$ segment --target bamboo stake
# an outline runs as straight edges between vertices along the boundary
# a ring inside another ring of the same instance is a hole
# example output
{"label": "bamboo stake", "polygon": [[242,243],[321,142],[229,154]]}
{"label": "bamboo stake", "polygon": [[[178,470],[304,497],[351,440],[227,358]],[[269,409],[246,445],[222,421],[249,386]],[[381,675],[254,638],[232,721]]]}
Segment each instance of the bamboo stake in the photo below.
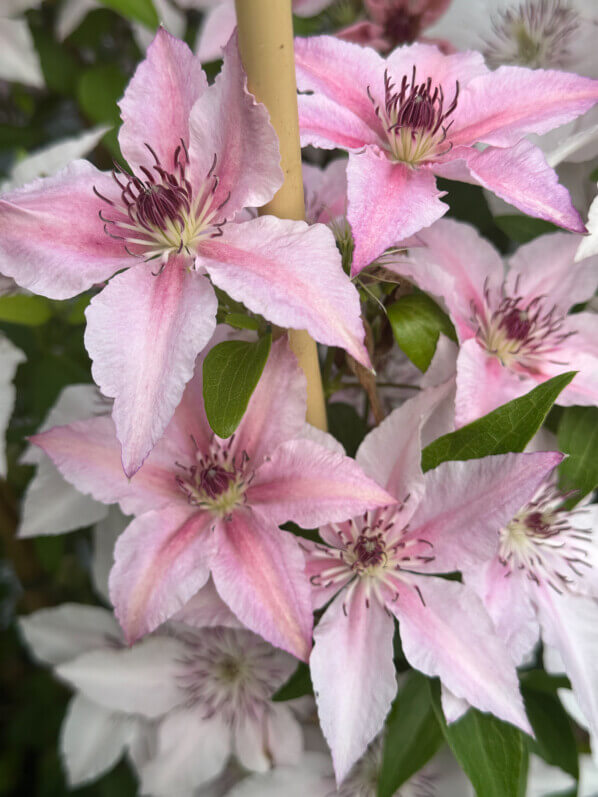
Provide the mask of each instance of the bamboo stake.
{"label": "bamboo stake", "polygon": [[[278,135],[281,155],[281,164],[285,175],[284,184],[271,201],[260,210],[260,214],[269,214],[288,219],[303,220],[305,215],[295,76],[291,0],[235,0],[238,25],[239,48],[248,79],[249,88],[259,101],[263,102],[269,111],[271,122]],[[305,330],[288,330],[289,342],[307,378],[307,422],[325,431],[327,427],[324,397],[316,344]]]}

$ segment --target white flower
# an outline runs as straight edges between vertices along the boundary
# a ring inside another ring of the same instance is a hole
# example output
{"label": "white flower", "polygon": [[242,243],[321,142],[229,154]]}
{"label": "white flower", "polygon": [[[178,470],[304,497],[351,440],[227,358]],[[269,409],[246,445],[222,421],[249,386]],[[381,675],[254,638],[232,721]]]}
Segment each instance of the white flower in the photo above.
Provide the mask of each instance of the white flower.
{"label": "white flower", "polygon": [[39,60],[28,25],[25,19],[16,17],[28,9],[40,5],[41,0],[3,0],[0,6],[0,80],[14,81],[39,88],[44,86],[44,81]]}
{"label": "white flower", "polygon": [[9,420],[13,410],[15,397],[15,390],[12,383],[18,364],[25,360],[25,355],[7,339],[0,335],[0,477],[6,477],[6,460],[5,435]]}

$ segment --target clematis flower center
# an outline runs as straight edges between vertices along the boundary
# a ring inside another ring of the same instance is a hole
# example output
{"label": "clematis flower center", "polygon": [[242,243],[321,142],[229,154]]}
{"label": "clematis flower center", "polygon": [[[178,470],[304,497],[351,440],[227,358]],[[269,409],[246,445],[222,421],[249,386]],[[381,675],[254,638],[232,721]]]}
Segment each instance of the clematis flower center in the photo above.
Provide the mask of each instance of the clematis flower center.
{"label": "clematis flower center", "polygon": [[[553,305],[548,311],[543,307],[542,297],[536,297],[526,303],[521,297],[504,297],[494,312],[484,315],[473,309],[473,323],[477,325],[476,337],[481,346],[500,360],[502,364],[508,367],[516,365],[531,369],[537,369],[539,365],[549,357],[572,332],[562,333],[565,318]],[[486,290],[486,297],[489,304],[489,294]]]}
{"label": "clematis flower center", "polygon": [[388,556],[386,552],[386,546],[382,532],[374,535],[360,534],[355,543],[353,549],[355,560],[352,566],[355,571],[361,573],[372,568],[385,565],[388,560]]}
{"label": "clematis flower center", "polygon": [[254,474],[248,469],[249,459],[244,451],[240,463],[235,455],[231,456],[230,450],[235,435],[225,443],[213,441],[207,454],[197,451],[195,464],[186,466],[176,463],[181,472],[175,478],[178,487],[185,495],[190,504],[212,512],[216,515],[226,517],[238,506],[245,502],[245,491]]}
{"label": "clematis flower center", "polygon": [[546,485],[534,500],[520,511],[500,533],[499,559],[509,573],[518,570],[525,571],[530,579],[539,584],[546,584],[559,594],[563,593],[575,579],[583,576],[583,569],[591,567],[589,560],[589,546],[591,542],[591,531],[572,527],[569,523],[575,512],[583,512],[583,508],[569,513],[562,504],[567,496],[562,494],[553,485]]}
{"label": "clematis flower center", "polygon": [[445,141],[451,124],[448,120],[457,107],[460,83],[456,82],[453,100],[446,106],[442,85],[433,86],[431,77],[421,83],[416,83],[416,69],[414,65],[410,82],[405,74],[398,90],[386,71],[384,80],[385,94],[384,106],[377,105],[368,88],[368,95],[374,105],[376,114],[382,124],[387,141],[387,148],[392,159],[413,166],[447,153],[452,146]]}
{"label": "clematis flower center", "polygon": [[248,631],[217,627],[202,629],[196,632],[184,632],[181,637],[185,644],[187,655],[180,663],[179,686],[186,694],[189,705],[195,705],[203,712],[205,720],[217,714],[230,725],[241,723],[247,718],[255,719],[263,709],[277,686],[286,679],[285,655],[275,650],[257,636]]}
{"label": "clematis flower center", "polygon": [[120,190],[120,201],[114,201],[103,195],[94,187],[94,191],[108,206],[108,210],[98,212],[106,234],[112,238],[122,241],[124,249],[129,255],[146,260],[160,259],[159,274],[171,255],[183,252],[192,255],[197,245],[203,238],[220,236],[225,221],[220,220],[220,211],[229,199],[217,204],[214,198],[219,179],[215,174],[216,156],[203,184],[195,195],[186,173],[190,157],[183,139],[174,153],[172,171],[167,170],[149,144],[145,144],[155,161],[152,169],[140,165],[138,173],[126,171],[123,167],[116,165],[112,175]]}
{"label": "clematis flower center", "polygon": [[485,55],[487,63],[493,68],[503,64],[518,65],[533,68],[565,68],[570,65],[576,36],[580,23],[579,15],[566,0],[526,0],[517,6],[506,9],[492,18],[492,33],[485,42]]}

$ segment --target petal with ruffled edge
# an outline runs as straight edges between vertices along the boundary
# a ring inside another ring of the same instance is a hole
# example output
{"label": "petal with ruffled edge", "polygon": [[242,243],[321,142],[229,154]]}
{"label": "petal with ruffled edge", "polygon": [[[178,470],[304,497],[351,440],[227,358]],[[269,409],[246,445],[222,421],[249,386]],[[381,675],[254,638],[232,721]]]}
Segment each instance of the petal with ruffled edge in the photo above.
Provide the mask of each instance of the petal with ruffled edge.
{"label": "petal with ruffled edge", "polygon": [[194,105],[189,122],[191,141],[189,150],[191,182],[198,186],[210,171],[218,178],[213,197],[213,205],[217,206],[226,201],[220,216],[231,219],[241,208],[259,206],[269,201],[282,184],[283,179],[277,135],[270,123],[267,109],[247,90],[247,80],[239,56],[236,35],[226,45],[223,67],[215,82]]}
{"label": "petal with ruffled edge", "polygon": [[184,452],[170,450],[167,439],[162,439],[154,449],[148,462],[132,481],[126,478],[122,468],[120,446],[116,437],[114,424],[111,418],[103,416],[51,429],[31,438],[52,460],[64,478],[82,492],[104,503],[119,503],[125,514],[139,514],[185,500],[175,481],[174,461],[178,458],[184,461]]}
{"label": "petal with ruffled edge", "polygon": [[439,200],[445,194],[437,189],[435,179],[431,171],[411,168],[404,164],[392,162],[382,151],[369,147],[362,153],[350,155],[347,171],[348,187],[348,212],[347,217],[352,229],[355,246],[351,273],[355,275],[381,255],[384,250],[430,225],[446,213],[449,206]]}
{"label": "petal with ruffled edge", "polygon": [[26,642],[36,659],[46,664],[55,665],[63,663],[91,650],[98,648],[113,647],[121,643],[122,637],[121,631],[111,612],[100,607],[66,603],[57,607],[41,609],[27,616],[19,618],[19,628]]}
{"label": "petal with ruffled edge", "polygon": [[216,544],[210,559],[210,566],[217,591],[239,619],[250,629],[274,645],[288,651],[301,660],[307,660],[311,646],[311,637],[313,620],[309,584],[304,574],[304,559],[296,537],[287,532],[278,530],[270,521],[253,512],[236,510],[230,518],[218,521],[215,531]]}
{"label": "petal with ruffled edge", "polygon": [[578,263],[574,263],[575,254],[582,238],[571,234],[557,232],[539,237],[519,247],[509,261],[510,266],[506,281],[506,292],[513,296],[522,296],[524,301],[543,296],[543,306],[547,309],[554,305],[558,313],[566,313],[573,305],[586,301],[593,296],[598,285],[598,256],[588,258]]}
{"label": "petal with ruffled edge", "polygon": [[455,582],[433,578],[417,578],[417,583],[422,597],[397,578],[398,600],[387,600],[387,608],[397,616],[405,656],[411,665],[430,677],[437,676],[456,697],[464,699],[481,711],[489,712],[529,733],[531,729],[526,717],[514,664],[503,644],[497,636],[491,620],[478,597],[464,586]]}
{"label": "petal with ruffled edge", "polygon": [[68,299],[107,279],[118,270],[133,263],[123,248],[122,243],[105,234],[99,212],[106,209],[106,203],[93,193],[93,187],[109,198],[116,192],[112,179],[85,161],[75,161],[54,176],[37,180],[0,198],[0,273],[13,278],[21,287],[53,299]]}
{"label": "petal with ruffled edge", "polygon": [[532,651],[540,636],[540,629],[535,610],[529,595],[527,575],[517,570],[512,572],[500,562],[497,557],[484,565],[468,569],[464,573],[465,584],[476,592],[482,601],[494,624],[498,634],[505,644],[516,664],[521,665]]}
{"label": "petal with ruffled edge", "polygon": [[342,521],[361,514],[368,510],[379,508],[396,503],[395,498],[379,485],[367,477],[357,463],[349,457],[333,452],[307,440],[293,440],[279,446],[258,470],[246,493],[247,502],[276,525],[291,520],[306,528],[313,528],[328,522]]}
{"label": "petal with ruffled edge", "polygon": [[295,356],[290,349],[286,338],[282,338],[272,344],[269,356],[257,386],[252,395],[245,413],[235,433],[231,446],[231,452],[242,456],[244,451],[249,457],[253,470],[282,443],[295,438],[301,434],[305,423],[306,401],[306,379],[298,364]]}
{"label": "petal with ruffled edge", "polygon": [[[481,151],[474,149],[465,150],[465,158],[468,172],[475,181],[529,216],[543,219],[575,232],[585,232],[585,226],[580,215],[573,205],[569,193],[565,187],[560,184],[556,173],[547,163],[544,155],[540,149],[525,139],[510,148],[503,148],[490,146]],[[460,153],[457,149],[453,154],[457,158]],[[433,165],[434,171],[442,172]]]}
{"label": "petal with ruffled edge", "polygon": [[217,776],[222,770],[231,751],[231,732],[222,718],[216,714],[206,719],[202,717],[201,713],[190,708],[170,713],[161,723],[158,732],[158,748],[155,756],[141,768],[141,793],[164,797],[193,794],[198,787]]}
{"label": "petal with ruffled edge", "polygon": [[215,521],[208,512],[194,512],[195,508],[184,505],[171,505],[160,511],[150,511],[134,520],[117,540],[114,555],[115,563],[109,578],[110,597],[126,637],[131,642],[152,631],[182,608],[208,580],[209,574],[207,563],[211,541],[208,531]]}
{"label": "petal with ruffled edge", "polygon": [[89,699],[108,709],[153,718],[159,717],[185,702],[187,695],[179,686],[177,676],[186,652],[185,644],[173,637],[162,636],[143,640],[134,646],[90,651],[57,667],[56,672],[59,677],[81,692]]}
{"label": "petal with ruffled edge", "polygon": [[598,82],[572,73],[549,70],[535,70],[514,66],[501,66],[496,70],[480,76],[470,82],[460,96],[454,122],[449,138],[454,145],[471,145],[479,141],[499,147],[508,147],[516,144],[528,133],[542,134],[574,119],[592,107],[598,100]]}
{"label": "petal with ruffled edge", "polygon": [[[531,391],[537,384],[539,380],[531,375],[517,373],[501,363],[499,359],[486,351],[474,337],[462,343],[457,362],[455,413],[455,419],[458,427],[472,422],[496,409],[500,406]],[[561,372],[567,369],[561,367]]]}
{"label": "petal with ruffled edge", "polygon": [[123,121],[119,136],[121,151],[131,167],[143,165],[151,170],[156,163],[146,144],[152,147],[164,168],[170,171],[173,167],[173,156],[182,139],[189,146],[189,116],[194,103],[207,89],[208,83],[199,58],[193,54],[187,45],[167,32],[164,28],[160,28],[147,51],[146,57],[138,66],[119,104]]}
{"label": "petal with ruffled edge", "polygon": [[456,83],[459,83],[460,93],[473,80],[479,76],[488,74],[488,69],[480,52],[473,51],[444,53],[437,46],[420,42],[416,42],[408,46],[398,47],[386,58],[386,63],[391,76],[398,88],[404,75],[410,80],[415,65],[416,71],[416,83],[423,82],[430,76],[433,86],[441,85],[446,99],[451,100],[456,90]]}
{"label": "petal with ruffled edge", "polygon": [[381,729],[397,689],[393,655],[394,622],[381,604],[373,600],[366,605],[365,585],[360,581],[349,598],[345,591],[339,594],[327,610],[314,631],[314,647],[310,660],[310,667],[322,730],[331,749],[337,783],[343,779]]}
{"label": "petal with ruffled edge", "polygon": [[[383,93],[385,61],[372,49],[342,41],[333,36],[319,36],[315,37],[295,39],[295,62],[298,88],[300,92],[310,91],[325,97],[331,101],[329,108],[343,109],[362,123],[365,133],[370,130],[369,137],[362,143],[375,143],[382,133],[382,126],[375,112],[374,106],[367,93],[368,84],[373,91],[379,85]],[[342,116],[335,124],[342,133]],[[300,126],[303,130],[305,126],[300,112]]]}
{"label": "petal with ruffled edge", "polygon": [[130,477],[134,475],[164,431],[182,397],[185,385],[193,375],[196,356],[209,340],[215,328],[217,300],[209,281],[204,276],[188,271],[184,256],[170,259],[163,272],[155,276],[152,263],[140,265],[114,278],[103,292],[93,299],[86,312],[88,322],[85,334],[85,345],[92,359],[92,375],[104,395],[114,398],[113,416],[118,438],[122,444],[122,460],[125,473]]}
{"label": "petal with ruffled edge", "polygon": [[[464,461],[444,462],[425,475],[425,493],[410,523],[407,537],[427,540],[433,546],[430,555],[434,556],[433,567],[436,572],[448,572],[475,567],[497,554],[500,530],[534,495],[546,477],[564,459],[560,452],[522,454],[509,453]],[[423,564],[423,568],[430,570],[430,564]],[[415,570],[419,567],[414,564],[409,567]]]}
{"label": "petal with ruffled edge", "polygon": [[589,724],[592,733],[598,733],[598,604],[594,599],[568,594],[557,594],[544,584],[535,594],[543,637],[547,643],[557,648],[564,662],[566,671],[581,709]]}
{"label": "petal with ruffled edge", "polygon": [[200,245],[198,262],[206,268],[215,285],[232,297],[279,326],[296,329],[306,329],[316,341],[343,348],[366,367],[370,367],[369,357],[363,341],[365,335],[360,315],[361,311],[358,292],[342,270],[341,258],[331,231],[321,224],[309,226],[304,222],[278,219],[270,215],[240,224],[231,224],[224,228],[224,235]]}
{"label": "petal with ruffled edge", "polygon": [[342,148],[350,151],[361,150],[364,146],[380,144],[378,135],[361,119],[329,98],[320,94],[307,95],[301,94],[298,97],[298,106],[301,146],[305,147],[309,145],[324,149],[331,149]]}

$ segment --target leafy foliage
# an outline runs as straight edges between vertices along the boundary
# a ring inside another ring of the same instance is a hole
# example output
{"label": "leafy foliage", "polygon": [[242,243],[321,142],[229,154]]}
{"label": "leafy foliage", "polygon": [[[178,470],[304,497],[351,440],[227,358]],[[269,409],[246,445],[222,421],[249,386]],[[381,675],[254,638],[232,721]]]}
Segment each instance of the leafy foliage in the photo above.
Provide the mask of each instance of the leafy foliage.
{"label": "leafy foliage", "polygon": [[395,303],[389,307],[387,312],[394,336],[399,346],[409,358],[421,371],[425,372],[429,366],[435,353],[440,333],[444,334],[456,342],[456,334],[450,319],[430,297],[422,293],[414,293],[402,297]]}
{"label": "leafy foliage", "polygon": [[572,506],[589,493],[598,485],[598,407],[576,407],[564,408],[558,427],[558,439],[559,449],[570,456],[560,466],[560,485],[563,490],[575,490],[576,494],[569,499],[568,505]]}

